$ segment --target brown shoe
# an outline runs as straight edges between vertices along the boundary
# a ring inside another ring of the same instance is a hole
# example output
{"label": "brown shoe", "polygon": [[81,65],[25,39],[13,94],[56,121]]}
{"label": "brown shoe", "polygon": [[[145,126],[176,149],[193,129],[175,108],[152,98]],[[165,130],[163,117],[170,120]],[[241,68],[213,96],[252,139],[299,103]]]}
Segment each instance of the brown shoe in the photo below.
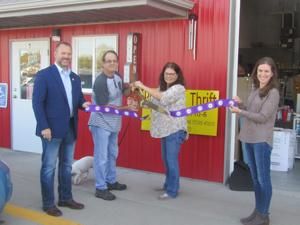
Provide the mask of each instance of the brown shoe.
{"label": "brown shoe", "polygon": [[249,222],[253,220],[256,215],[257,212],[255,208],[254,210],[248,217],[242,218],[240,220],[241,223],[244,224]]}
{"label": "brown shoe", "polygon": [[268,214],[266,215],[261,214],[258,212],[256,212],[256,214],[254,218],[250,221],[242,224],[247,225],[269,225],[270,223],[269,215]]}
{"label": "brown shoe", "polygon": [[71,209],[82,209],[84,208],[84,204],[77,202],[72,199],[73,200],[65,201],[60,201],[58,202],[58,206],[63,207],[67,207]]}
{"label": "brown shoe", "polygon": [[62,215],[62,213],[56,206],[52,206],[54,207],[46,208],[43,209],[45,213],[51,216],[53,216],[58,217]]}

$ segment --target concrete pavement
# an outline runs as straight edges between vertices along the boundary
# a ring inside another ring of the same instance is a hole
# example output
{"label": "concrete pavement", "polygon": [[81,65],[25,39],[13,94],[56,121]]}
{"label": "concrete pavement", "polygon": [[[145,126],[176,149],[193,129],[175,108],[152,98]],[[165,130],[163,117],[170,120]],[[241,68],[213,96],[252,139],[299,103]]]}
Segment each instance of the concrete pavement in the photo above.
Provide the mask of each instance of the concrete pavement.
{"label": "concrete pavement", "polygon": [[[128,185],[128,189],[124,191],[114,191],[117,197],[115,201],[106,201],[94,197],[94,183],[92,175],[83,185],[73,186],[73,191],[74,199],[84,203],[87,208],[79,211],[62,208],[64,218],[83,225],[240,225],[239,218],[246,216],[252,211],[254,197],[252,192],[242,192],[232,191],[222,184],[196,180],[185,178],[181,178],[181,190],[178,198],[169,200],[158,200],[157,196],[161,193],[154,190],[162,185],[164,175],[122,168],[118,168],[118,175],[119,181]],[[36,154],[0,149],[0,158],[7,162],[10,167],[14,187],[13,194],[10,204],[30,210],[34,212],[42,213],[41,208],[41,202],[39,178],[40,160],[40,155]],[[298,191],[289,191],[274,189],[271,210],[271,225],[295,225],[299,224],[300,218],[300,186]],[[5,225],[22,225],[41,224],[27,218],[18,217],[10,214],[8,211],[4,211],[0,218],[5,221]],[[57,222],[56,224],[69,224]]]}

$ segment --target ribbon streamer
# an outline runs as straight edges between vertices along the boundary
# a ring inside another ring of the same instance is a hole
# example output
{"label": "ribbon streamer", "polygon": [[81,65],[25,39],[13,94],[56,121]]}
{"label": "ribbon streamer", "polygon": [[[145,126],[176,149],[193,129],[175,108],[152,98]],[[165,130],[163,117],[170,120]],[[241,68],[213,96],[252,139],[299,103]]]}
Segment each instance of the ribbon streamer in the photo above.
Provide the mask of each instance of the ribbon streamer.
{"label": "ribbon streamer", "polygon": [[220,107],[225,107],[236,106],[237,104],[234,100],[230,99],[220,99],[215,101],[202,104],[195,106],[190,107],[179,110],[174,111],[170,111],[170,115],[174,117],[181,117],[196,114],[205,111],[214,109]]}
{"label": "ribbon streamer", "polygon": [[[199,113],[205,111],[214,109],[219,107],[223,107],[236,106],[237,104],[234,100],[230,99],[222,99],[214,101],[186,108],[180,110],[172,111],[169,112],[170,116],[175,117],[180,117],[187,116]],[[96,112],[109,113],[121,116],[126,116],[135,118],[143,120],[147,118],[149,116],[143,117],[139,117],[138,113],[134,111],[125,109],[118,109],[111,106],[101,106],[95,105],[93,104],[86,108],[85,109],[86,112]]]}
{"label": "ribbon streamer", "polygon": [[122,116],[127,116],[135,118],[140,118],[137,112],[131,110],[123,109],[118,109],[111,106],[100,106],[93,104],[91,105],[90,105],[86,108],[85,109],[86,112],[97,112],[108,113],[117,115]]}

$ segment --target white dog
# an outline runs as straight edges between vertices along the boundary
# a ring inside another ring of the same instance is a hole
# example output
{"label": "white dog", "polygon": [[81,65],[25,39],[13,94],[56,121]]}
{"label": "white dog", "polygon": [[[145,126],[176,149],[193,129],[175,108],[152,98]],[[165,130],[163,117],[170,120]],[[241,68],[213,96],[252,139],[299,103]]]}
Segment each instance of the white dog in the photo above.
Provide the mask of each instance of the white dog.
{"label": "white dog", "polygon": [[77,185],[88,179],[89,171],[92,167],[93,169],[93,157],[91,156],[87,156],[75,161],[72,165],[72,182]]}

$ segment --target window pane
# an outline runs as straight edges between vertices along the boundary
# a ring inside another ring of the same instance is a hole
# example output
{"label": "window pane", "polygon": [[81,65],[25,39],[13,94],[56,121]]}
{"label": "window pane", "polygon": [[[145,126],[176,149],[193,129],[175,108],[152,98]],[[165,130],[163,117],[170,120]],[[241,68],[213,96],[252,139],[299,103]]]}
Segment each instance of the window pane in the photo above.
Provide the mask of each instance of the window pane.
{"label": "window pane", "polygon": [[41,67],[41,58],[40,51],[38,50],[21,50],[20,55],[20,81],[21,99],[32,99],[32,95],[34,82],[36,74],[40,69]]}
{"label": "window pane", "polygon": [[98,75],[102,70],[102,57],[105,51],[109,50],[113,50],[117,52],[117,35],[108,35],[110,36],[106,36],[98,37],[96,39],[96,75]]}
{"label": "window pane", "polygon": [[93,64],[93,40],[88,38],[77,39],[78,43],[77,56],[78,56],[77,61],[77,72],[81,79],[82,83],[82,88],[92,88],[92,78],[93,70],[92,72]]}

